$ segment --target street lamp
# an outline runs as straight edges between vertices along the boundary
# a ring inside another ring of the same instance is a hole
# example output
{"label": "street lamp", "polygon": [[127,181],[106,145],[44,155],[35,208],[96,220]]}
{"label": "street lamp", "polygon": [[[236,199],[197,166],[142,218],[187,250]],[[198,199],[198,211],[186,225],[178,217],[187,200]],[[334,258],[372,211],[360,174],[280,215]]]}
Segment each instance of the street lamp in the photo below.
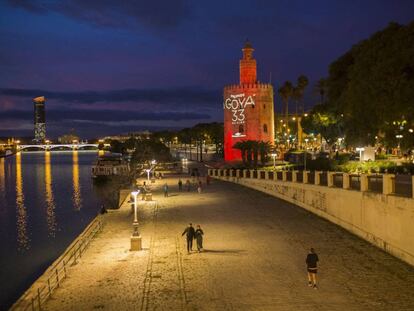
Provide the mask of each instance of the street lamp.
{"label": "street lamp", "polygon": [[273,165],[274,171],[276,167],[276,163],[275,160],[277,156],[277,153],[272,153],[271,155],[273,159]]}
{"label": "street lamp", "polygon": [[399,134],[395,136],[397,138],[398,142],[398,150],[400,150],[400,142],[403,137],[403,135]]}
{"label": "street lamp", "polygon": [[362,147],[357,147],[356,150],[357,151],[359,152],[360,162],[362,162],[362,152],[366,149]]}
{"label": "street lamp", "polygon": [[139,195],[140,191],[141,190],[137,190],[137,191],[130,192],[134,199],[133,203],[134,205],[134,214],[133,229],[133,233],[131,237],[131,251],[137,251],[142,249],[141,237],[139,234],[138,228],[139,222],[138,224],[137,207],[137,196]]}

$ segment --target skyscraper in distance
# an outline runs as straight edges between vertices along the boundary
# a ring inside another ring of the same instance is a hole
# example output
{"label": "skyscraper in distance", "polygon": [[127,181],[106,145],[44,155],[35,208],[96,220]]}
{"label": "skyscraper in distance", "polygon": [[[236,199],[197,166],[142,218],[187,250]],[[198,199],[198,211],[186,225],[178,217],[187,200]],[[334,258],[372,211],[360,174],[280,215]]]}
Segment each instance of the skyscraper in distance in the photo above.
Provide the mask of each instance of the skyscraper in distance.
{"label": "skyscraper in distance", "polygon": [[34,107],[34,142],[40,144],[40,143],[44,143],[46,136],[46,126],[45,121],[46,123],[45,114],[45,98],[44,96],[40,96],[33,99]]}

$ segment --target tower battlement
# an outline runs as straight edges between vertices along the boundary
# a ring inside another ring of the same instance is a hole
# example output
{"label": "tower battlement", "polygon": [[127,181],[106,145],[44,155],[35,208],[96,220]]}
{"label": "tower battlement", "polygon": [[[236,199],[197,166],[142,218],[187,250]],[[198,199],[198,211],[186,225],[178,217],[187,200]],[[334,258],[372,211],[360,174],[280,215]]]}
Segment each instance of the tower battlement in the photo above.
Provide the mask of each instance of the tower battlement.
{"label": "tower battlement", "polygon": [[257,82],[258,83],[239,84],[234,84],[228,85],[224,87],[224,90],[240,90],[241,88],[256,89],[269,89],[269,88],[273,89],[273,88],[272,84],[267,83],[263,83]]}

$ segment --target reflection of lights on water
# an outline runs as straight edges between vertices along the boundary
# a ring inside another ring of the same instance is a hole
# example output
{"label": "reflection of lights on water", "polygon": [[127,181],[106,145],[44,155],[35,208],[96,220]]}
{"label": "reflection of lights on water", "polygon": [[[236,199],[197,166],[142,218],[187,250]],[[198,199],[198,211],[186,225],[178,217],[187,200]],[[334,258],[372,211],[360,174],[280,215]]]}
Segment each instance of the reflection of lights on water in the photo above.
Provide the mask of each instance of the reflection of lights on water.
{"label": "reflection of lights on water", "polygon": [[80,189],[79,174],[78,153],[75,149],[72,154],[73,154],[73,165],[72,169],[73,181],[73,194],[72,198],[74,207],[76,210],[80,210],[81,206],[81,196]]}
{"label": "reflection of lights on water", "polygon": [[50,156],[50,152],[48,150],[45,154],[45,193],[47,209],[46,211],[47,217],[47,221],[49,236],[55,237],[56,229],[55,205],[52,185],[52,176]]}
{"label": "reflection of lights on water", "polygon": [[21,154],[19,151],[16,155],[16,198],[17,220],[17,238],[18,246],[19,250],[25,250],[29,249],[29,239],[27,233],[27,212],[26,208],[24,204],[23,185],[21,163]]}
{"label": "reflection of lights on water", "polygon": [[0,192],[4,198],[5,192],[5,162],[4,158],[0,158]]}

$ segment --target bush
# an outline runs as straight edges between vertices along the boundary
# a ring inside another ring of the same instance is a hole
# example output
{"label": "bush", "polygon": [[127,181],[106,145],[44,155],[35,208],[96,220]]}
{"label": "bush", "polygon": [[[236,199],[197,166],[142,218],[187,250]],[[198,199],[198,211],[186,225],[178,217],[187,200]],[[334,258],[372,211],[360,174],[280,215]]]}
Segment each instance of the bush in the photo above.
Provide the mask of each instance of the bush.
{"label": "bush", "polygon": [[375,160],[387,160],[388,158],[386,154],[376,154],[375,156]]}
{"label": "bush", "polygon": [[308,160],[306,164],[306,168],[307,170],[326,171],[330,171],[334,169],[336,161],[332,160],[333,159],[322,158],[318,158],[314,160]]}
{"label": "bush", "polygon": [[382,173],[401,174],[414,174],[414,164],[410,163],[405,163],[401,165],[397,165],[397,163],[390,161],[370,161],[366,162],[350,162],[336,166],[335,170],[344,172],[349,173],[379,173],[384,174]]}

